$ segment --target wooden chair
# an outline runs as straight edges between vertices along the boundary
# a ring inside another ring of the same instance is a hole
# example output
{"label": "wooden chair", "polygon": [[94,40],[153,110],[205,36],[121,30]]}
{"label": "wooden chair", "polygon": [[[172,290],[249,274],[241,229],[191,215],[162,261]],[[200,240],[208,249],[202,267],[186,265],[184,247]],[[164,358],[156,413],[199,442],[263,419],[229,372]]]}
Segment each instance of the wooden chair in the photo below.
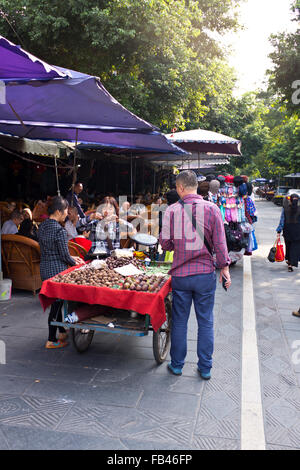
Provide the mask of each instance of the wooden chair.
{"label": "wooden chair", "polygon": [[133,246],[134,244],[133,240],[132,240],[129,238],[125,239],[121,239],[120,242],[120,246],[122,249],[127,248],[129,248]]}
{"label": "wooden chair", "polygon": [[78,256],[82,258],[83,260],[87,252],[84,247],[74,242],[70,241],[68,243],[69,252],[71,256]]}
{"label": "wooden chair", "polygon": [[8,209],[8,208],[3,205],[4,206],[0,206],[1,226],[4,222],[10,219],[12,211]]}
{"label": "wooden chair", "polygon": [[4,277],[12,279],[12,284],[13,288],[32,291],[35,296],[37,290],[41,288],[42,282],[40,275],[40,248],[39,243],[29,238],[18,235],[2,235],[1,242],[2,261]]}

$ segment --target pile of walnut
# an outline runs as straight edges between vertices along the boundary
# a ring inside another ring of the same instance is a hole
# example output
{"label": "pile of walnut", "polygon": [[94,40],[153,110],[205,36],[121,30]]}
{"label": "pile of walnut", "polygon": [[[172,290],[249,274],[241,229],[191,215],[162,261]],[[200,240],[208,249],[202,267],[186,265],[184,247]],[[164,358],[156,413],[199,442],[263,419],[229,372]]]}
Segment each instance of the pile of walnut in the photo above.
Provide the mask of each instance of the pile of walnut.
{"label": "pile of walnut", "polygon": [[144,264],[143,262],[135,258],[123,257],[118,257],[120,258],[110,256],[106,259],[106,263],[109,268],[112,269],[125,266],[125,265],[132,264],[138,268],[140,268],[145,265]]}
{"label": "pile of walnut", "polygon": [[122,282],[123,276],[114,271],[106,267],[102,269],[91,268],[81,269],[74,270],[70,272],[63,275],[59,274],[53,278],[53,282],[61,282],[69,284],[81,285],[103,287],[112,287]]}
{"label": "pile of walnut", "polygon": [[115,271],[106,267],[99,269],[87,267],[83,269],[77,269],[65,274],[59,274],[52,279],[54,282],[88,286],[105,287],[117,289],[131,290],[155,293],[159,292],[165,282],[168,280],[169,276],[149,275],[143,274],[135,276],[129,276],[125,277],[119,274]]}

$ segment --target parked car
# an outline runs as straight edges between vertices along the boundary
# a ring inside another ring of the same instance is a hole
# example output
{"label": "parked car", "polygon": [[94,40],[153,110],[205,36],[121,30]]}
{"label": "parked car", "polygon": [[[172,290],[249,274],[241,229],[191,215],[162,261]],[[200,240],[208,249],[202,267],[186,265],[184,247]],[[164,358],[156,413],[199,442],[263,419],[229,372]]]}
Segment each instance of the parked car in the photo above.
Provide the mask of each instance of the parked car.
{"label": "parked car", "polygon": [[286,193],[285,197],[288,199],[290,199],[290,196],[293,194],[297,194],[300,198],[300,189],[288,189],[290,190]]}
{"label": "parked car", "polygon": [[289,190],[291,190],[291,187],[283,186],[279,186],[276,190],[273,198],[273,202],[274,204],[282,206],[284,197],[286,196]]}

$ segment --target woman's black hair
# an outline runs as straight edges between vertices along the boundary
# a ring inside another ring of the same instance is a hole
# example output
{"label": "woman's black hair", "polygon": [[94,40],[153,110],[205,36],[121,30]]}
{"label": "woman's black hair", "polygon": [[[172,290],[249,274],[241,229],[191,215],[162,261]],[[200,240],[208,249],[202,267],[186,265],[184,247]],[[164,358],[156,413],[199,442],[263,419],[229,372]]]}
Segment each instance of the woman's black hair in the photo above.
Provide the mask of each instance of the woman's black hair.
{"label": "woman's black hair", "polygon": [[58,209],[59,212],[63,212],[67,207],[68,209],[68,201],[60,196],[54,196],[48,208],[48,214],[50,215],[54,214]]}
{"label": "woman's black hair", "polygon": [[32,236],[33,224],[33,222],[29,219],[24,219],[20,226],[18,233],[21,235],[26,236]]}
{"label": "woman's black hair", "polygon": [[171,205],[177,202],[180,198],[176,190],[175,189],[171,189],[166,193],[167,205]]}

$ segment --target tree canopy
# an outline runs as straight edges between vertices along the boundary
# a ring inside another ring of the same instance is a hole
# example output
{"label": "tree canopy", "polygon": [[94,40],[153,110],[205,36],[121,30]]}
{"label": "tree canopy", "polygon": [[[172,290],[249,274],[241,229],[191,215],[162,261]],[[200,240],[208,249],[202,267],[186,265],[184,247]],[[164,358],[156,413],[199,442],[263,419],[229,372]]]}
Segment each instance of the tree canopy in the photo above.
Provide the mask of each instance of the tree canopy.
{"label": "tree canopy", "polygon": [[205,98],[216,93],[215,84],[218,80],[216,74],[225,72],[218,65],[224,54],[219,44],[212,37],[211,33],[215,31],[222,33],[237,28],[236,6],[241,2],[237,0],[64,0],[14,0],[0,0],[0,9],[2,13],[0,20],[0,32],[14,42],[21,40],[24,48],[51,63],[98,76],[115,98],[132,111],[162,128],[169,129],[175,125],[184,127],[185,115],[191,112],[197,119],[201,119],[207,109]]}
{"label": "tree canopy", "polygon": [[[229,135],[242,141],[243,157],[232,157],[230,167],[224,167],[224,171],[247,173],[251,176],[272,176],[287,171],[299,170],[300,156],[299,137],[300,71],[299,34],[280,34],[271,38],[273,49],[271,56],[273,67],[269,74],[269,88],[267,92],[252,91],[237,99],[234,93],[236,79],[234,70],[227,64],[227,51],[216,38],[228,32],[238,30],[238,7],[244,0],[64,0],[0,0],[0,34],[51,64],[98,76],[111,94],[128,109],[167,132],[175,127],[179,130],[203,128]],[[293,0],[292,6],[296,20],[300,18],[300,0]],[[299,82],[299,91],[292,87]],[[295,97],[299,99],[295,105]]]}
{"label": "tree canopy", "polygon": [[[281,33],[277,35],[272,35],[271,40],[273,50],[270,56],[273,63],[273,69],[269,73],[270,88],[280,97],[282,102],[286,104],[287,109],[289,113],[296,113],[300,116],[300,26],[295,33]],[[294,21],[300,24],[300,0],[296,0],[292,5],[292,9],[294,13]]]}

